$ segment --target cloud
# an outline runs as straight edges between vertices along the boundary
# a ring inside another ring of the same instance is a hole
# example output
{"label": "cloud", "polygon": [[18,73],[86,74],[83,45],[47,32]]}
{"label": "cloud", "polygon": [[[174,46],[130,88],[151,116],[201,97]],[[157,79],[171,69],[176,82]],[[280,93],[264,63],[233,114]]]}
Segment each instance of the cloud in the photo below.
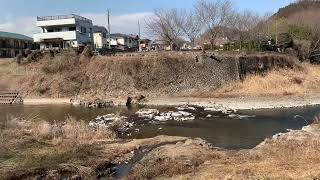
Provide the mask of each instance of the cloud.
{"label": "cloud", "polygon": [[36,23],[36,21],[34,17],[27,17],[23,18],[19,18],[15,19],[12,18],[4,20],[1,21],[1,18],[0,21],[0,31],[4,31],[18,33],[24,34],[30,36],[31,36],[35,33],[41,32],[40,31],[40,29],[35,25]]}
{"label": "cloud", "polygon": [[[143,30],[145,25],[144,24],[144,19],[151,15],[153,13],[145,12],[140,13],[136,13],[119,15],[110,17],[111,29],[111,33],[138,34],[138,19],[140,22],[141,26],[142,36],[144,34]],[[32,37],[33,34],[40,32],[40,28],[36,26],[36,17],[27,17],[19,18],[13,17],[1,19],[0,16],[0,31],[14,32],[24,34]],[[101,14],[89,13],[80,15],[88,18],[92,20],[94,25],[98,25],[107,27],[107,14]]]}
{"label": "cloud", "polygon": [[[138,26],[138,21],[140,21],[142,37],[144,34],[143,30],[145,26],[144,21],[148,17],[153,14],[148,12],[143,12],[144,13],[123,14],[125,15],[111,16],[110,19],[111,29],[111,33],[117,33],[134,34],[138,34],[139,31]],[[96,25],[101,25],[107,27],[107,14],[82,14],[83,16],[93,20],[93,24]]]}

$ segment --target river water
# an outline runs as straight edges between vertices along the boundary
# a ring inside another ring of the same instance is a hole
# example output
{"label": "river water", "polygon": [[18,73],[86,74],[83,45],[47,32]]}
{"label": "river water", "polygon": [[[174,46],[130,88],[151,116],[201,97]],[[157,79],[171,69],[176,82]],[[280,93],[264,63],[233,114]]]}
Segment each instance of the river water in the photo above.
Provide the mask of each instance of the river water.
{"label": "river water", "polygon": [[[125,134],[124,138],[147,138],[162,135],[193,137],[199,137],[204,139],[213,144],[214,146],[229,149],[246,149],[254,147],[268,137],[270,137],[280,132],[285,132],[289,129],[300,129],[312,121],[312,119],[320,113],[320,106],[312,106],[312,107],[266,110],[251,110],[238,112],[239,115],[244,115],[242,119],[226,116],[218,113],[206,112],[200,109],[191,112],[196,115],[196,121],[186,122],[178,122],[172,121],[160,124],[148,123],[144,123],[136,126],[137,132],[133,132],[129,134]],[[134,113],[140,108],[135,108],[129,109],[125,107],[116,107],[104,109],[89,109],[81,107],[77,107],[66,105],[43,105],[33,106],[14,105],[10,106],[0,106],[0,121],[4,121],[15,117],[34,118],[39,118],[51,122],[59,122],[63,121],[69,116],[86,121],[90,121],[98,116],[113,113],[130,117],[135,118]],[[175,107],[151,107],[164,111],[173,110]],[[213,115],[213,117],[205,117],[209,114]]]}

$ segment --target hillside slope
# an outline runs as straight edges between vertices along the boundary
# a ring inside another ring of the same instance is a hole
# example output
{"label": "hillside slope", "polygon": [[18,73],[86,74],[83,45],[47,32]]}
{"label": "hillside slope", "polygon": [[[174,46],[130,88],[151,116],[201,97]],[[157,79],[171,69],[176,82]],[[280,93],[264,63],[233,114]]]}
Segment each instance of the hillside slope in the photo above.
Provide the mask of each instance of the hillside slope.
{"label": "hillside slope", "polygon": [[270,18],[273,19],[284,19],[286,20],[288,24],[297,26],[302,27],[306,27],[312,31],[319,30],[320,24],[319,26],[320,10],[320,1],[307,0],[303,0],[303,1],[296,2],[289,5],[285,7],[279,9],[279,11]]}

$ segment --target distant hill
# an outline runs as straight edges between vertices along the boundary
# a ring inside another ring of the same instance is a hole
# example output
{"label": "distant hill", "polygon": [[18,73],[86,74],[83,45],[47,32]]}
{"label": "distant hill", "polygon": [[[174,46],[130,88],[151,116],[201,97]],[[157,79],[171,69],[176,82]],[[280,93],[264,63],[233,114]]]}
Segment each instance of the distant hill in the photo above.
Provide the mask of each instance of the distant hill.
{"label": "distant hill", "polygon": [[320,17],[320,0],[301,0],[279,9],[279,11],[271,17],[272,20],[277,19],[285,19],[289,23],[288,24],[297,26],[302,27],[306,27],[319,31],[320,29],[320,25],[319,21]]}
{"label": "distant hill", "polygon": [[311,12],[318,11],[318,12],[314,14],[320,14],[320,7],[320,0],[301,0],[303,1],[298,1],[287,6],[279,9],[279,10],[275,15],[274,13],[273,18],[289,18],[295,15],[295,14],[299,14],[308,12],[313,11]]}

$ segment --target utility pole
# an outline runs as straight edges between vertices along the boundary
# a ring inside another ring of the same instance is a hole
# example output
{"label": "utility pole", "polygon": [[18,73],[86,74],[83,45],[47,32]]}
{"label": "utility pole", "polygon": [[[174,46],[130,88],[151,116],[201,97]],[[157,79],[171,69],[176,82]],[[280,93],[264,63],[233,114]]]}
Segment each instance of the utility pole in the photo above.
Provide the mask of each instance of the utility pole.
{"label": "utility pole", "polygon": [[278,45],[278,21],[276,19],[276,26],[275,24],[276,28],[275,26],[276,32],[276,45]]}
{"label": "utility pole", "polygon": [[111,32],[110,25],[110,11],[108,8],[108,38],[109,44],[108,42],[109,46],[109,51],[111,48],[111,34],[110,30]]}
{"label": "utility pole", "polygon": [[139,33],[138,37],[139,35],[138,39],[139,37],[138,42],[139,52],[143,51],[142,50],[140,43],[141,43],[141,33],[140,22],[138,19],[138,29]]}

